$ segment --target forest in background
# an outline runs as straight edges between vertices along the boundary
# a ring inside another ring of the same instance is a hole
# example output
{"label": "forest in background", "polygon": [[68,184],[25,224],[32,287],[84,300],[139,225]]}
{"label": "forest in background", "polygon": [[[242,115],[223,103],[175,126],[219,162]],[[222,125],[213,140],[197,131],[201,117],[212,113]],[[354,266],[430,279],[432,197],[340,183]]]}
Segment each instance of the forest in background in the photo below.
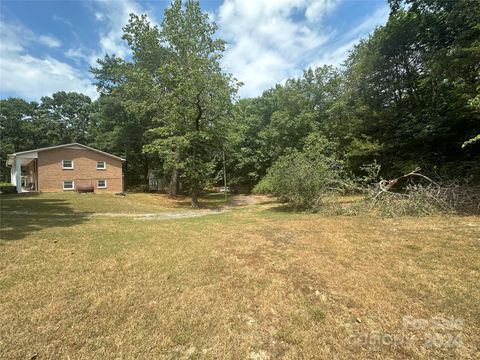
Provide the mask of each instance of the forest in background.
{"label": "forest in background", "polygon": [[[236,92],[241,83],[221,69],[219,61],[226,45],[214,36],[217,29],[196,1],[174,1],[166,11],[161,28],[153,27],[146,16],[132,14],[122,36],[134,54],[129,61],[107,54],[92,70],[100,96],[94,101],[83,94],[60,92],[42,98],[38,103],[15,98],[0,100],[1,162],[1,181],[9,181],[9,173],[4,163],[8,153],[74,142],[85,144],[126,158],[125,179],[127,189],[146,189],[150,170],[175,194],[179,182],[186,184],[184,190],[196,196],[205,185],[222,184],[224,153],[229,185],[243,185],[251,188],[270,176],[271,183],[262,185],[266,192],[273,192],[271,186],[288,186],[275,180],[275,175],[292,173],[291,182],[297,185],[316,174],[329,187],[360,179],[374,167],[379,177],[390,178],[407,173],[418,167],[431,179],[461,179],[474,184],[480,181],[480,52],[480,4],[474,0],[445,1],[439,0],[389,0],[391,12],[387,23],[354,46],[343,66],[337,68],[326,66],[305,70],[301,77],[292,78],[255,98],[237,99]],[[307,184],[314,191],[318,184]]]}

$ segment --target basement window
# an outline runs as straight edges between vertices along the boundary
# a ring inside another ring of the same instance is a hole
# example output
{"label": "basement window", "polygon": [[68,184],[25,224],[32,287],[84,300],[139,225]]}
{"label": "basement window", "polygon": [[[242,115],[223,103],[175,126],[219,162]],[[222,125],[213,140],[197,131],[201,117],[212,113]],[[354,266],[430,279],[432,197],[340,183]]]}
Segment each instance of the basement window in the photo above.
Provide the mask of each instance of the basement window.
{"label": "basement window", "polygon": [[105,180],[97,180],[97,188],[102,189],[107,188],[107,181]]}
{"label": "basement window", "polygon": [[74,181],[72,181],[66,180],[68,181],[63,181],[63,190],[74,190]]}
{"label": "basement window", "polygon": [[73,160],[62,160],[62,169],[73,169],[74,167]]}
{"label": "basement window", "polygon": [[99,170],[105,170],[106,168],[106,162],[104,161],[97,161],[96,164],[96,169]]}

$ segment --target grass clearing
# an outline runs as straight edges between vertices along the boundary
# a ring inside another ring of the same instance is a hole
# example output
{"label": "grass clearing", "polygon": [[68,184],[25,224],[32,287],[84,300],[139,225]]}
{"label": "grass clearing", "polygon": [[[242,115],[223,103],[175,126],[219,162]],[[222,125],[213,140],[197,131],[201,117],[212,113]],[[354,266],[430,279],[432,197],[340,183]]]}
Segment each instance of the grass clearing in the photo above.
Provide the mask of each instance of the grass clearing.
{"label": "grass clearing", "polygon": [[[371,217],[338,217],[280,211],[274,203],[263,203],[241,207],[217,215],[182,219],[141,221],[135,218],[83,217],[84,212],[147,212],[182,211],[189,199],[172,201],[162,195],[134,194],[124,198],[104,195],[44,194],[34,196],[2,197],[2,239],[0,246],[0,358],[27,358],[35,354],[40,358],[232,358],[236,359],[315,358],[475,358],[480,348],[480,311],[478,307],[480,275],[480,217],[441,216],[417,218],[380,219]],[[436,331],[429,325],[420,331],[404,327],[404,317],[430,320],[435,317],[462,319],[462,329]],[[462,346],[448,346],[448,335],[461,335]],[[206,200],[213,208],[221,203],[221,197],[213,196]],[[444,336],[443,342],[429,343],[438,334]],[[66,219],[58,214],[66,211],[74,214]],[[18,214],[22,209],[32,213],[27,216]]]}

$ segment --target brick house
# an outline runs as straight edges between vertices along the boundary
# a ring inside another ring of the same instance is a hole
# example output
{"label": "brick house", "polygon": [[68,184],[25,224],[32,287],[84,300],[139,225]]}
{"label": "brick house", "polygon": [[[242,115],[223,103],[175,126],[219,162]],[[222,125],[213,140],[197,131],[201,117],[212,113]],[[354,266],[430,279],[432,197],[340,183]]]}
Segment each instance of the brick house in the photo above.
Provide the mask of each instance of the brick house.
{"label": "brick house", "polygon": [[77,143],[62,145],[25,151],[9,154],[6,164],[11,168],[11,183],[16,186],[18,192],[53,192],[74,191],[83,187],[91,187],[97,192],[110,192],[114,193],[123,191],[123,179],[122,164],[125,160],[117,156]]}

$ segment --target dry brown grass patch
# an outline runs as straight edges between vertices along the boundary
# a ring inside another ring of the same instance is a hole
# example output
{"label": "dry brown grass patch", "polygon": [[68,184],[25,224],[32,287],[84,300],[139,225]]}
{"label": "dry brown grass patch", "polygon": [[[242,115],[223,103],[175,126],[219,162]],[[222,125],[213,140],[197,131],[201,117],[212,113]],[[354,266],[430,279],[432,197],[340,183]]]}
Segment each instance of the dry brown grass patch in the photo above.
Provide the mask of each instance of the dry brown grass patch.
{"label": "dry brown grass patch", "polygon": [[[324,217],[312,214],[287,213],[276,210],[271,203],[237,208],[218,216],[171,220],[138,221],[132,218],[90,218],[67,224],[50,223],[42,217],[34,218],[37,229],[20,233],[15,240],[4,240],[0,246],[0,358],[27,358],[37,353],[39,358],[203,358],[207,359],[290,358],[474,358],[478,351],[480,323],[478,306],[480,275],[478,252],[480,233],[479,217],[446,216],[381,220],[368,217]],[[459,318],[463,320],[463,346],[431,348],[424,346],[428,331],[416,332],[417,338],[395,346],[375,343],[361,344],[355,341],[369,335],[404,335],[403,316],[429,320],[435,316]],[[21,229],[22,219],[7,214],[2,220],[2,228]],[[149,202],[158,200],[154,194]]]}

